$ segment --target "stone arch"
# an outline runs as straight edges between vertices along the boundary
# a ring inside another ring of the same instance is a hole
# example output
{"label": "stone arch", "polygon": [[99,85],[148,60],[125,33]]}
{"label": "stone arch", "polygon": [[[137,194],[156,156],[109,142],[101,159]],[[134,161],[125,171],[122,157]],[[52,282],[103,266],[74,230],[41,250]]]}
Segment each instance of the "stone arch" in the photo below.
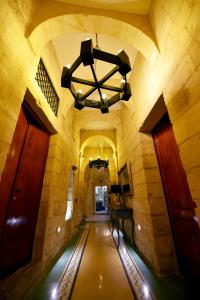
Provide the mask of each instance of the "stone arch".
{"label": "stone arch", "polygon": [[89,168],[89,163],[85,166],[84,173],[84,182],[87,187],[86,201],[86,205],[87,209],[86,208],[87,214],[88,215],[90,215],[95,213],[95,186],[104,186],[110,187],[110,173],[109,168],[101,168],[101,170],[97,170],[96,168]]}
{"label": "stone arch", "polygon": [[146,59],[150,62],[154,61],[158,54],[158,50],[153,33],[150,26],[147,16],[130,14],[117,12],[113,12],[101,9],[88,8],[70,5],[66,5],[65,9],[59,9],[59,5],[53,7],[50,5],[46,6],[46,11],[43,4],[43,9],[41,9],[34,15],[33,20],[26,32],[26,35],[29,39],[36,54],[39,55],[47,42],[57,37],[68,33],[77,32],[84,32],[93,33],[97,32],[101,34],[109,35],[127,42],[143,54]]}
{"label": "stone arch", "polygon": [[102,139],[104,141],[109,144],[113,151],[114,154],[116,151],[116,146],[113,141],[109,138],[103,135],[101,135],[97,134],[99,135],[94,135],[89,137],[84,140],[80,146],[80,152],[83,153],[85,147],[92,141],[97,138],[97,137]]}
{"label": "stone arch", "polygon": [[[85,155],[84,152],[84,150],[90,143],[91,142],[98,138],[99,140],[100,138],[102,142],[106,142],[111,148],[113,152],[113,155],[111,161],[109,161],[109,165],[110,175],[111,181],[116,181],[116,173],[118,169],[118,160],[117,149],[115,143],[112,139],[113,138],[100,134],[95,134],[95,135],[88,137],[84,140],[80,146],[80,152]],[[81,163],[82,168],[86,167],[85,161],[82,165]]]}

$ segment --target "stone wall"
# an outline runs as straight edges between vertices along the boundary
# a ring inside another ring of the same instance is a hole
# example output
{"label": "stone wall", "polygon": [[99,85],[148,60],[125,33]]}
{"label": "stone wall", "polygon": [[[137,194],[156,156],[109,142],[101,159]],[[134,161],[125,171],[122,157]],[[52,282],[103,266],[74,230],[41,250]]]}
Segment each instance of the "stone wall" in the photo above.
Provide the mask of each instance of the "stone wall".
{"label": "stone wall", "polygon": [[153,1],[149,17],[156,37],[160,52],[155,61],[147,61],[141,54],[137,55],[131,80],[131,84],[133,92],[133,99],[123,111],[123,132],[118,131],[119,153],[119,166],[122,166],[125,160],[129,159],[132,164],[134,193],[134,197],[128,201],[134,209],[134,217],[136,225],[141,224],[143,229],[139,232],[136,226],[136,243],[140,250],[153,266],[157,273],[175,272],[177,267],[172,238],[158,166],[151,134],[138,132],[159,97],[163,94],[175,135],[193,199],[197,203],[196,214],[200,218],[200,192],[198,183],[200,172],[200,142],[199,135],[200,131],[199,78],[200,55],[199,51],[200,41],[199,37],[200,21],[200,1],[193,1],[182,0],[178,1]]}
{"label": "stone wall", "polygon": [[[0,95],[0,174],[2,173],[9,148],[25,93],[28,89],[35,99],[36,107],[44,112],[48,121],[57,133],[51,136],[46,168],[44,179],[33,252],[32,261],[25,267],[20,269],[7,278],[1,281],[0,290],[1,297],[7,299],[18,299],[35,280],[42,275],[44,271],[48,268],[53,259],[57,256],[74,233],[77,225],[75,218],[77,214],[75,204],[75,210],[72,220],[65,222],[66,205],[67,201],[68,177],[72,165],[77,165],[78,159],[78,152],[76,138],[73,134],[73,130],[74,123],[73,112],[70,108],[70,101],[67,101],[67,93],[64,93],[60,86],[60,79],[61,69],[51,42],[46,45],[41,54],[43,60],[60,100],[57,118],[51,110],[35,79],[35,75],[40,57],[34,53],[28,41],[25,37],[25,27],[29,14],[27,10],[32,8],[25,5],[20,6],[18,2],[8,1],[2,1],[0,5],[0,18],[1,22],[0,29],[0,55],[1,67],[0,80],[1,84]],[[75,195],[77,195],[77,178],[75,178]],[[56,232],[58,227],[62,228],[59,234]]]}

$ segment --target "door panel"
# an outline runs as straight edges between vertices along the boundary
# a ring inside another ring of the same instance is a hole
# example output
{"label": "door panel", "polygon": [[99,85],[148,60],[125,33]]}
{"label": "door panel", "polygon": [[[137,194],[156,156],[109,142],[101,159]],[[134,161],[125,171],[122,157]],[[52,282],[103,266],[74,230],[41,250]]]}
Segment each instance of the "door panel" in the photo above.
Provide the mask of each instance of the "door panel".
{"label": "door panel", "polygon": [[29,123],[27,133],[23,145],[14,182],[10,196],[10,201],[3,232],[0,248],[0,268],[2,273],[5,274],[27,263],[31,259],[35,230],[36,226],[42,186],[44,170],[45,165],[49,139],[48,134],[44,132],[34,124]]}
{"label": "door panel", "polygon": [[196,216],[195,215],[194,206],[188,184],[186,174],[183,168],[180,157],[179,152],[168,115],[166,115],[156,127],[153,131],[153,137],[161,175],[164,190],[169,214],[170,218],[175,241],[175,245],[178,259],[181,271],[186,275],[200,276],[200,231]]}
{"label": "door panel", "polygon": [[28,123],[24,114],[22,110],[21,109],[18,120],[12,141],[7,158],[4,169],[2,173],[0,184],[0,241],[1,239],[1,235],[5,221],[6,214],[8,209],[11,192],[11,188],[15,179],[16,171],[23,147],[28,128]]}

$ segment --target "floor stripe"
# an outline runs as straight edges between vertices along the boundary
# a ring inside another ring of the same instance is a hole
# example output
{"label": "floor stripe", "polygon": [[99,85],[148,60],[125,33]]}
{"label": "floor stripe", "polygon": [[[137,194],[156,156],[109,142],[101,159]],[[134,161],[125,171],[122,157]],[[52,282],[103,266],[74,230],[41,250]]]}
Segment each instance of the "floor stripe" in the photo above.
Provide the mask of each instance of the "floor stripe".
{"label": "floor stripe", "polygon": [[95,214],[97,215],[91,215],[85,218],[85,221],[88,222],[106,222],[110,221],[110,216],[108,215],[104,215],[106,214],[102,215],[98,214],[100,215]]}
{"label": "floor stripe", "polygon": [[[151,291],[147,283],[142,275],[139,271],[137,266],[133,258],[130,254],[126,247],[126,246],[122,238],[120,236],[120,241],[118,251],[120,257],[126,273],[129,281],[129,283],[134,294],[138,300],[155,300],[155,297],[153,296]],[[113,234],[113,238],[116,246],[116,248],[118,243],[116,230],[114,230]]]}
{"label": "floor stripe", "polygon": [[87,224],[83,233],[72,256],[62,276],[55,296],[54,299],[65,300],[70,299],[75,281],[79,268],[83,254],[84,250],[87,240],[91,226],[90,224]]}

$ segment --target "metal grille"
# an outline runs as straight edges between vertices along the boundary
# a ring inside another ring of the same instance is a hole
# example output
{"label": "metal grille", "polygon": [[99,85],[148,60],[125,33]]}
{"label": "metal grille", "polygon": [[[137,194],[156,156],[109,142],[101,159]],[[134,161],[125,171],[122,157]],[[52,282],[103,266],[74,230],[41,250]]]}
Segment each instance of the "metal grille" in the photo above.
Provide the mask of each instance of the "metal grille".
{"label": "metal grille", "polygon": [[55,115],[57,115],[57,114],[59,99],[55,90],[53,86],[50,78],[43,63],[41,59],[40,59],[38,67],[35,78],[43,93],[47,101]]}

